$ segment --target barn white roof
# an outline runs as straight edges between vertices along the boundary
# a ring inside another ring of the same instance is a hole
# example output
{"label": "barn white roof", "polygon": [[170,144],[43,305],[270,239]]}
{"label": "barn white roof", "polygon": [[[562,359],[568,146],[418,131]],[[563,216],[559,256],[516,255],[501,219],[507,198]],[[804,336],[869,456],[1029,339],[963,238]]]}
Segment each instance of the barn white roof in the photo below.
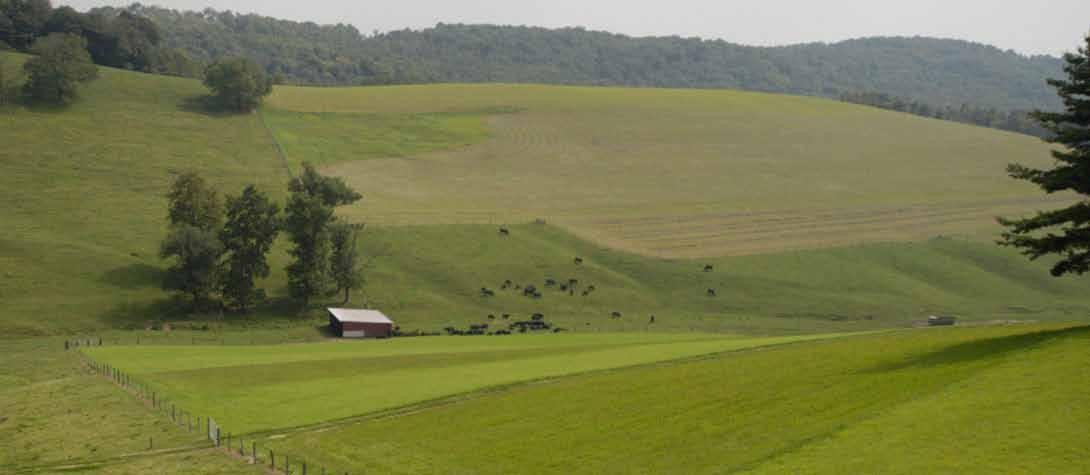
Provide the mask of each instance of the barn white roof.
{"label": "barn white roof", "polygon": [[343,322],[366,323],[394,323],[390,319],[381,312],[376,310],[351,309],[329,308],[328,311],[339,321]]}

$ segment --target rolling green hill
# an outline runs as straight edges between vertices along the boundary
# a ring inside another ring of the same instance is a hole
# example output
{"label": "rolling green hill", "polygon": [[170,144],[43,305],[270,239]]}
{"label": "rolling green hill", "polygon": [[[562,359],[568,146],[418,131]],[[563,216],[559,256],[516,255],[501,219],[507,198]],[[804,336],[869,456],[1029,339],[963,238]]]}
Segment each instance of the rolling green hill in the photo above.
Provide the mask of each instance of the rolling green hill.
{"label": "rolling green hill", "polygon": [[[310,120],[278,121],[271,126],[279,137],[307,134],[309,140],[340,151],[335,162],[314,148],[285,141],[286,153],[293,162],[308,160],[327,163],[326,171],[344,177],[365,194],[366,200],[345,214],[375,224],[511,223],[543,219],[615,248],[662,257],[705,257],[848,245],[863,242],[924,239],[942,234],[968,234],[991,240],[1000,232],[994,216],[1019,213],[1049,205],[1036,188],[1014,182],[1005,175],[1005,165],[1013,161],[1048,164],[1048,147],[1035,138],[818,99],[732,91],[593,88],[512,85],[442,85],[358,88],[278,88],[268,103],[273,109],[312,112]],[[340,130],[363,116],[429,116],[440,112],[486,119],[491,138],[475,146],[472,133],[445,152],[372,160],[366,135],[347,145]],[[320,122],[325,131],[309,125]]]}
{"label": "rolling green hill", "polygon": [[[0,239],[0,333],[6,337],[143,327],[156,321],[181,319],[158,286],[164,264],[156,255],[166,226],[164,193],[174,172],[196,169],[229,194],[252,182],[281,200],[289,172],[305,159],[321,163],[325,172],[344,176],[366,196],[359,206],[343,209],[345,217],[371,224],[361,245],[370,262],[367,285],[352,300],[386,308],[406,329],[460,326],[504,313],[525,317],[538,311],[562,326],[591,330],[645,329],[652,313],[658,330],[833,331],[907,324],[930,312],[956,312],[970,319],[1082,319],[1090,303],[1084,280],[1047,278],[1045,270],[987,242],[996,231],[992,215],[1023,212],[1047,204],[1032,190],[1002,177],[1006,161],[1046,161],[1046,147],[1026,137],[816,99],[723,91],[638,90],[495,85],[336,89],[279,88],[260,115],[221,116],[200,108],[201,86],[195,81],[104,69],[79,102],[65,111],[14,106],[0,112],[0,138],[15,145],[0,152],[0,216],[6,228]],[[265,283],[275,303],[248,317],[225,316],[225,324],[317,325],[284,303],[284,243],[272,255],[273,276]],[[479,296],[482,286],[497,290],[505,280],[542,287],[549,278],[598,288],[585,297],[547,288],[539,301],[508,291],[489,299]],[[531,222],[539,217],[549,224],[516,224],[507,240],[496,233],[497,224]],[[983,239],[932,239],[935,235],[960,233]],[[670,257],[737,255],[696,260],[660,259]],[[8,67],[15,68],[22,57],[4,54]]]}

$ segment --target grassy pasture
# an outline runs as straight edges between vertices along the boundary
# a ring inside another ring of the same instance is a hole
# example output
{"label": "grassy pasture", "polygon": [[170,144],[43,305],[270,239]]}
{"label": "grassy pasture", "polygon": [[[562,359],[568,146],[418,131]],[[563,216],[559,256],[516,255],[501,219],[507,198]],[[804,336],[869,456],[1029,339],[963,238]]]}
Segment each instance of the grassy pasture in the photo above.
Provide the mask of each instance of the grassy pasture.
{"label": "grassy pasture", "polygon": [[92,358],[115,366],[145,382],[165,397],[195,413],[212,415],[221,425],[236,434],[308,425],[395,408],[499,385],[755,347],[825,338],[829,335],[752,338],[699,334],[599,334],[595,335],[539,335],[500,337],[438,337],[384,341],[264,346],[138,346],[98,347],[85,350]]}
{"label": "grassy pasture", "polygon": [[[785,252],[796,234],[807,240],[832,231],[838,208],[852,210],[843,227],[852,242],[908,236],[957,233],[964,213],[981,216],[1019,209],[1023,195],[992,174],[994,162],[1036,157],[1041,146],[1021,137],[812,99],[721,91],[668,91],[493,85],[350,89],[279,89],[262,114],[220,116],[200,108],[203,87],[195,81],[104,69],[75,105],[62,111],[14,105],[0,113],[0,140],[16,145],[0,150],[0,301],[0,338],[145,327],[157,321],[185,320],[159,288],[165,264],[156,255],[165,230],[165,191],[174,172],[197,169],[228,194],[252,182],[282,201],[290,164],[305,158],[323,162],[328,169],[374,163],[373,184],[350,175],[365,196],[364,204],[346,213],[371,224],[361,244],[369,262],[367,285],[352,300],[386,309],[407,330],[482,323],[486,315],[544,313],[551,322],[582,331],[739,331],[753,333],[833,332],[903,325],[929,312],[959,313],[970,319],[1072,320],[1090,314],[1090,293],[1080,280],[1047,278],[1045,268],[990,245],[940,239],[908,244],[843,244],[842,248]],[[685,212],[706,208],[699,235],[746,242],[781,250],[760,255],[694,260],[666,260],[618,251],[640,247],[612,241],[626,237],[681,246],[687,222],[677,203],[690,203]],[[281,239],[270,258],[273,275],[263,284],[275,302],[249,316],[196,317],[221,328],[313,328],[323,322],[319,314],[302,315],[284,300],[285,243]],[[548,290],[540,301],[501,291],[493,300],[479,297],[480,287],[498,288],[504,279],[541,286],[545,278],[576,279],[600,289],[586,298]],[[911,173],[872,174],[860,170],[858,159],[879,145],[929,174],[929,183],[950,189],[916,188]],[[382,226],[391,223],[500,222],[483,203],[498,200],[506,213],[551,217],[549,226],[517,225],[510,239],[499,240],[495,225]],[[810,212],[821,201],[813,188],[858,178],[866,205],[838,192],[827,214]],[[774,207],[774,211],[719,215],[709,203],[724,197],[748,209],[748,193]],[[540,212],[564,203],[579,207],[579,218],[600,220],[593,230]],[[827,129],[840,119],[856,135],[882,125],[857,153],[840,141],[847,132]],[[710,157],[729,144],[758,158],[725,165]],[[904,151],[940,145],[951,153],[967,149],[964,163],[927,150],[910,157]],[[609,206],[588,206],[593,199],[555,199],[564,189],[576,196],[592,190]],[[960,208],[945,202],[964,193],[989,203]],[[504,148],[520,123],[517,137],[539,153]],[[808,136],[805,158],[780,146]],[[901,206],[916,191],[933,204],[916,208]],[[649,162],[650,151],[666,146],[683,150]],[[797,198],[799,212],[786,221],[785,203]],[[649,173],[668,179],[665,186],[645,186]],[[692,185],[676,186],[676,174],[694,174]],[[890,216],[908,217],[901,228],[889,228]],[[760,177],[777,176],[810,181],[790,184]],[[756,148],[758,139],[775,144],[776,153]],[[905,143],[908,132],[936,140]],[[964,189],[955,186],[946,172],[965,177]],[[13,69],[23,57],[0,52]],[[682,217],[677,221],[656,217],[657,209]],[[291,163],[281,158],[274,136],[283,144]],[[715,273],[700,273],[705,262],[716,265]],[[893,203],[876,199],[887,187]],[[572,266],[575,255],[588,259],[585,266]],[[858,226],[875,226],[875,232],[858,233]],[[651,313],[660,318],[653,328],[647,325]],[[609,320],[612,311],[622,312],[626,318]]]}
{"label": "grassy pasture", "polygon": [[[943,234],[960,234],[990,239],[999,231],[993,217],[1000,214],[1018,215],[1049,204],[1034,187],[1013,182],[1004,174],[1007,162],[1046,164],[1048,147],[1034,138],[819,99],[734,91],[595,88],[522,85],[436,85],[356,88],[277,88],[269,103],[272,109],[315,112],[325,115],[457,113],[506,107],[518,112],[490,117],[491,139],[477,145],[401,159],[352,160],[351,152],[325,167],[363,190],[367,199],[348,213],[375,224],[505,223],[545,218],[611,247],[665,257],[696,257],[748,254],[879,241],[917,240]],[[329,162],[326,156],[298,149],[291,159]],[[283,124],[281,133],[292,133],[292,124]]]}
{"label": "grassy pasture", "polygon": [[409,114],[337,114],[298,112],[269,109],[262,112],[263,119],[274,133],[277,141],[283,148],[293,168],[298,169],[304,159],[318,165],[338,161],[399,157],[403,158],[460,146],[465,147],[486,140],[489,134],[486,122],[488,112]]}
{"label": "grassy pasture", "polygon": [[268,440],[281,451],[313,454],[316,463],[345,470],[391,473],[908,473],[1075,473],[1090,470],[1083,455],[1090,356],[1088,328],[1017,326],[906,331],[815,342],[719,355],[713,358],[670,365],[634,368],[553,380],[532,386],[519,386],[446,405]]}
{"label": "grassy pasture", "polygon": [[[0,447],[0,473],[54,473],[65,472],[119,474],[180,473],[253,474],[264,472],[202,449],[203,437],[176,426],[137,399],[81,365],[76,352],[62,350],[62,339],[40,338],[28,340],[0,340]],[[147,453],[150,438],[154,442],[153,450],[178,451],[174,453]]]}

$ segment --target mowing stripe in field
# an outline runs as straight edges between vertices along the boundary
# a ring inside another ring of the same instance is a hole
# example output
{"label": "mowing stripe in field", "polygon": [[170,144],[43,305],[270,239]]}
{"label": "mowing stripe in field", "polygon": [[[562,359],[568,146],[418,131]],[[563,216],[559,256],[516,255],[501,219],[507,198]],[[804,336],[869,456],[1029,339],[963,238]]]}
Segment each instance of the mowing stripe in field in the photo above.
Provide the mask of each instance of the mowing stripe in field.
{"label": "mowing stripe in field", "polygon": [[[442,337],[402,341],[244,347],[116,347],[89,350],[93,357],[140,376],[160,393],[195,413],[208,414],[236,434],[306,425],[366,414],[504,384],[656,362],[769,345],[828,338],[834,335],[752,338],[706,335],[610,335],[566,335],[462,338]],[[201,369],[192,368],[195,361],[216,361],[215,354],[230,361],[231,365],[220,364]]]}
{"label": "mowing stripe in field", "polygon": [[547,384],[519,386],[427,410],[269,439],[266,443],[281,451],[313,454],[317,463],[345,470],[391,473],[734,473],[751,470],[760,473],[1083,473],[1087,467],[1082,443],[1087,417],[1080,403],[1086,400],[1089,327],[1016,326],[914,330],[728,354],[674,365],[633,368],[557,379]]}

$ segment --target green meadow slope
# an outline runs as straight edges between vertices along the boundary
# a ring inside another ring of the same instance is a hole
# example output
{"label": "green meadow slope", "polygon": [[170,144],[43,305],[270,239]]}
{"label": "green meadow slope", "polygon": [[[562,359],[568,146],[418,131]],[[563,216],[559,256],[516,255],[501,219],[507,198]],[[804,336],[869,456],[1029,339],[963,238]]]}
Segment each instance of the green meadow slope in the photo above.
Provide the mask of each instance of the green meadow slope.
{"label": "green meadow slope", "polygon": [[[1044,265],[1027,263],[1013,253],[975,239],[924,239],[940,234],[995,234],[991,216],[1044,205],[1039,195],[1001,176],[1005,162],[1044,160],[1046,148],[1029,138],[814,99],[723,91],[636,90],[493,85],[342,89],[279,88],[260,115],[212,115],[199,106],[203,88],[195,81],[104,69],[75,105],[62,111],[11,105],[0,112],[0,138],[11,145],[0,152],[0,300],[0,336],[11,337],[143,327],[159,320],[182,320],[159,287],[164,263],[156,256],[165,228],[165,192],[174,173],[197,169],[227,193],[253,182],[281,201],[290,171],[307,159],[349,179],[366,197],[361,205],[343,210],[346,217],[371,224],[361,245],[368,258],[367,283],[352,299],[388,310],[407,331],[483,322],[489,314],[524,318],[540,311],[552,322],[576,331],[675,330],[786,332],[838,331],[904,325],[930,312],[959,313],[970,319],[1072,320],[1085,318],[1090,301],[1085,280],[1047,278]],[[317,326],[322,319],[302,316],[284,301],[285,244],[281,241],[270,258],[274,273],[265,283],[275,304],[247,317],[225,317],[225,325]],[[542,287],[549,279],[580,281],[574,296],[549,287],[538,300],[500,289],[503,282]],[[549,224],[518,224],[507,239],[495,232],[497,223],[530,221],[543,216]],[[744,255],[690,260],[665,259],[647,255]],[[2,53],[5,66],[14,70],[23,57]],[[497,297],[480,297],[482,286],[497,291]],[[891,240],[915,243],[859,244]]]}
{"label": "green meadow slope", "polygon": [[153,473],[192,473],[226,475],[258,475],[266,472],[258,467],[249,466],[215,452],[201,434],[171,423],[169,419],[82,364],[78,352],[63,350],[63,340],[59,338],[38,338],[23,340],[0,339],[0,435],[0,474],[83,473],[87,474],[142,475]]}
{"label": "green meadow slope", "polygon": [[[699,257],[748,254],[879,241],[916,240],[942,234],[968,235],[992,240],[998,232],[995,215],[1016,214],[1047,205],[1036,188],[1009,180],[1004,171],[1008,162],[1048,163],[1048,146],[1030,137],[813,98],[721,90],[622,89],[489,84],[351,88],[278,87],[268,102],[270,109],[310,112],[272,125],[278,136],[287,137],[306,129],[309,140],[344,148],[342,125],[369,116],[486,115],[490,139],[477,144],[470,133],[452,150],[415,156],[411,161],[395,157],[370,160],[365,133],[333,163],[313,148],[286,141],[285,151],[293,161],[309,160],[327,163],[326,171],[343,176],[365,193],[368,200],[345,213],[376,224],[424,224],[528,222],[540,217],[615,248],[664,257]],[[307,125],[317,122],[329,125],[329,133]]]}
{"label": "green meadow slope", "polygon": [[1083,455],[1085,428],[1090,421],[1084,406],[1090,394],[1088,328],[1018,326],[968,329],[913,330],[728,353],[699,360],[597,373],[513,387],[442,405],[308,431],[276,435],[260,442],[282,453],[307,453],[313,463],[342,470],[393,473],[1000,473],[1083,473],[1090,469]]}

